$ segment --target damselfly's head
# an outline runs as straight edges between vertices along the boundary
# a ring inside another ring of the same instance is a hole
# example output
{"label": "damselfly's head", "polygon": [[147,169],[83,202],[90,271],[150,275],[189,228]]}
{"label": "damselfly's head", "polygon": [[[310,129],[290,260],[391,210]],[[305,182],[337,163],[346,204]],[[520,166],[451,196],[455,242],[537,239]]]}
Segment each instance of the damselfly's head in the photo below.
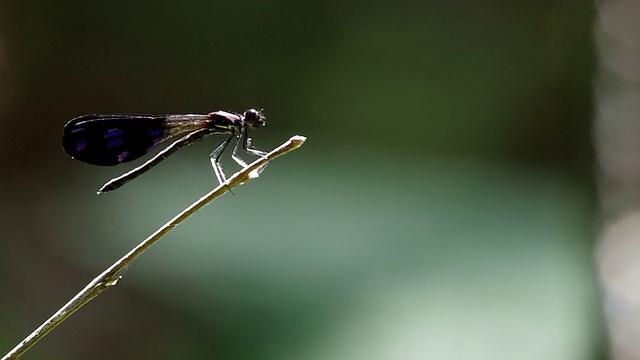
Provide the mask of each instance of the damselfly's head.
{"label": "damselfly's head", "polygon": [[243,115],[244,119],[244,121],[248,126],[253,128],[262,127],[266,125],[266,119],[263,114],[261,110],[250,109],[245,111]]}

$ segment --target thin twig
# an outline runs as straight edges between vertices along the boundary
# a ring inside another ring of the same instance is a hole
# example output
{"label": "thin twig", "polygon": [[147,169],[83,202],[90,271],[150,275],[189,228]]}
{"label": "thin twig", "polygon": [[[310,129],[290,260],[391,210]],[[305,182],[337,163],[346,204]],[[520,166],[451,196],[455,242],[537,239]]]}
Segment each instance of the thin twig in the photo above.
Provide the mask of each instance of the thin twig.
{"label": "thin twig", "polygon": [[307,138],[300,136],[293,136],[286,142],[233,175],[227,181],[196,201],[170,220],[95,278],[66,304],[2,358],[2,360],[17,359],[51,331],[79,309],[108,288],[116,284],[130,263],[171,230],[197,211],[236,186],[243,184],[257,178],[258,170],[272,160],[301,146]]}

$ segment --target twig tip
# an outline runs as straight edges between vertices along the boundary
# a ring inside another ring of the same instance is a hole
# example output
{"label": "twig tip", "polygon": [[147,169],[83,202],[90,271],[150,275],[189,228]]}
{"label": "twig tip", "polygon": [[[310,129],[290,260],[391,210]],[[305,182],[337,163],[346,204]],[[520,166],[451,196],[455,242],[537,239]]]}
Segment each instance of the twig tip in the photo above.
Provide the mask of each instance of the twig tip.
{"label": "twig tip", "polygon": [[304,136],[299,135],[295,135],[290,138],[290,141],[295,142],[301,143],[305,142],[307,138]]}

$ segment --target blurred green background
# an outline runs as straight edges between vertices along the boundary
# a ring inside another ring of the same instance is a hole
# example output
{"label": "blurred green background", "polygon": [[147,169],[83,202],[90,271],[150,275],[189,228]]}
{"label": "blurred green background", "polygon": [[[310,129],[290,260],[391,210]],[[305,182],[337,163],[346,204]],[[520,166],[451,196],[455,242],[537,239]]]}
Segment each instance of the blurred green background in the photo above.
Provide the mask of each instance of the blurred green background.
{"label": "blurred green background", "polygon": [[[257,148],[269,150],[296,133],[309,137],[303,148],[271,163],[259,180],[241,187],[190,218],[132,265],[122,281],[68,320],[28,353],[28,359],[552,359],[602,359],[606,347],[592,254],[597,224],[591,138],[591,80],[594,62],[591,36],[594,5],[583,1],[410,1],[390,2],[208,1],[103,2],[0,1],[0,142],[1,180],[0,353],[4,354],[118,257],[216,184],[207,156],[223,137],[212,138],[180,151],[145,175],[111,194],[94,195],[101,184],[132,167],[97,168],[70,159],[60,148],[61,130],[66,121],[84,113],[202,113],[263,108],[269,125],[252,133]],[[226,158],[228,171],[236,169]]]}

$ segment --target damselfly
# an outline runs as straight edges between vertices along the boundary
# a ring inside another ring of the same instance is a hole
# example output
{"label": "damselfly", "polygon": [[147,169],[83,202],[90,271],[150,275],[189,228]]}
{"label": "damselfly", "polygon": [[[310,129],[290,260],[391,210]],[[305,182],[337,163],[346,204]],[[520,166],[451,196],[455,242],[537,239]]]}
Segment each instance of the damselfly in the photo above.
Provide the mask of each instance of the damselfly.
{"label": "damselfly", "polygon": [[64,150],[73,158],[91,164],[103,166],[111,166],[135,160],[150,152],[159,144],[167,140],[177,138],[175,141],[141,165],[109,181],[100,188],[98,194],[116,189],[147,171],[183,146],[192,144],[211,134],[230,134],[209,156],[216,176],[220,183],[226,182],[226,178],[219,161],[221,155],[232,142],[231,158],[242,167],[248,166],[237,154],[240,144],[249,153],[256,156],[265,156],[265,152],[253,148],[247,133],[248,129],[266,126],[266,120],[261,111],[250,109],[241,114],[219,111],[203,114],[183,114],[161,115],[137,114],[99,114],[79,116],[69,121],[64,127],[62,143]]}

